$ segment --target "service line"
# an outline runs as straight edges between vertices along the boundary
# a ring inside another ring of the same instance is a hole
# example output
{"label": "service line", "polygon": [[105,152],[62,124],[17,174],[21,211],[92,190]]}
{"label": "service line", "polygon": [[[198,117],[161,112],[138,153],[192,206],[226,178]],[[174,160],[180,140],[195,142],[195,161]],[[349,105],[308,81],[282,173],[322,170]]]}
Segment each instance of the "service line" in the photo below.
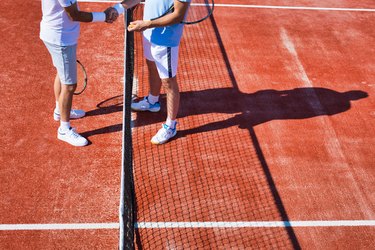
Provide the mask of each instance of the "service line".
{"label": "service line", "polygon": [[[276,9],[297,10],[305,10],[326,11],[348,11],[367,12],[375,12],[375,9],[369,8],[349,8],[327,7],[320,7],[298,6],[284,6],[262,5],[254,5],[234,4],[215,4],[215,8],[217,7],[238,8],[246,8],[267,9]],[[103,0],[78,0],[79,2],[100,3],[118,3],[121,1],[115,1],[109,0],[111,1]],[[191,5],[202,5],[200,4],[194,4],[194,3]]]}

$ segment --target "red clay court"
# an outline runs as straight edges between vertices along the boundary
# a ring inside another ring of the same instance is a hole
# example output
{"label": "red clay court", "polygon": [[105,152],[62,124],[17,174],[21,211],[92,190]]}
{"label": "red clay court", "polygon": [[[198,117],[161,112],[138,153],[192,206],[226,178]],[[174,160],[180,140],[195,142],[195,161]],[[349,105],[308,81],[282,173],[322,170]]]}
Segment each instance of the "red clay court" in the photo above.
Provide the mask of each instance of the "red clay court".
{"label": "red clay court", "polygon": [[[149,141],[166,117],[165,95],[161,95],[162,109],[160,113],[133,113],[133,163],[136,206],[135,249],[375,249],[375,2],[371,0],[352,1],[314,0],[216,0],[214,16],[198,25],[186,26],[181,44],[178,79],[182,94],[177,137],[165,145],[155,146]],[[48,52],[39,38],[39,25],[41,18],[41,4],[39,0],[25,1],[0,1],[0,67],[1,104],[0,157],[0,249],[117,249],[119,240],[119,211],[122,140],[124,20],[120,18],[115,24],[82,24],[77,56],[87,69],[90,82],[85,92],[74,99],[73,107],[86,110],[87,116],[71,123],[91,142],[89,146],[81,148],[73,147],[56,139],[58,124],[52,117],[54,105],[53,82],[55,72]],[[141,97],[147,94],[147,70],[143,61],[139,34],[136,34],[136,68],[134,94]],[[81,10],[102,11],[115,2],[86,1],[80,3]]]}

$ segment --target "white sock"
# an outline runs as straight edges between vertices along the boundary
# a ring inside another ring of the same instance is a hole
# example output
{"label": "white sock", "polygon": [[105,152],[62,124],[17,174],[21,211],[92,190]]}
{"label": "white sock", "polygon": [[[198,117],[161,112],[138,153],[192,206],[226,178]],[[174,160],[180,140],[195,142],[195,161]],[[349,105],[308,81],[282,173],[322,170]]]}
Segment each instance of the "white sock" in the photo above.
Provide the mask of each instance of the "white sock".
{"label": "white sock", "polygon": [[152,104],[156,104],[154,103],[158,102],[159,98],[159,96],[154,96],[150,93],[149,92],[148,99],[149,103]]}
{"label": "white sock", "polygon": [[59,105],[58,101],[56,101],[55,112],[59,114],[60,112],[59,107]]}
{"label": "white sock", "polygon": [[166,125],[172,129],[175,129],[176,123],[177,123],[176,120],[172,120],[169,118],[167,118],[166,123]]}
{"label": "white sock", "polygon": [[62,131],[66,131],[70,129],[70,122],[68,122],[60,121],[60,130]]}

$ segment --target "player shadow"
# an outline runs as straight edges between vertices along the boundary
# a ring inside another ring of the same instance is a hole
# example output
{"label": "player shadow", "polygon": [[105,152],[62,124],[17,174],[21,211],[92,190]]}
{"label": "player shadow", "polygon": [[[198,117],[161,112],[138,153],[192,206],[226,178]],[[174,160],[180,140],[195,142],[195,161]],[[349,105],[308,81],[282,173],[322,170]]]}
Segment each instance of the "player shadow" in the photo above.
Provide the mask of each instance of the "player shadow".
{"label": "player shadow", "polygon": [[[194,115],[215,114],[233,114],[234,116],[225,120],[209,123],[198,127],[181,130],[179,130],[174,140],[196,133],[200,133],[227,128],[233,126],[237,126],[244,129],[252,128],[260,124],[274,120],[305,119],[325,115],[329,116],[344,112],[350,109],[352,100],[353,101],[368,97],[367,93],[359,90],[355,90],[344,92],[339,92],[325,88],[316,88],[298,88],[280,91],[272,89],[261,90],[250,94],[240,92],[233,88],[224,88],[185,92],[181,93],[180,109],[178,119]],[[166,103],[165,95],[161,95],[160,100],[162,106],[161,111],[157,113],[145,112],[138,112],[134,124],[135,128],[164,122],[167,116]],[[112,98],[98,104],[96,109],[87,112],[87,116],[103,115],[118,112],[122,112],[122,100],[120,100],[120,96],[116,96],[117,102],[111,105],[101,105]],[[95,135],[116,132],[123,130],[121,123],[82,133],[83,136],[88,137]]]}
{"label": "player shadow", "polygon": [[[331,116],[349,110],[351,106],[351,101],[359,100],[368,96],[366,92],[355,90],[341,93],[336,91],[324,88],[297,88],[289,90],[278,91],[273,89],[261,90],[250,94],[242,93],[233,88],[221,88],[198,91],[194,91],[181,93],[180,109],[178,117],[180,119],[188,116],[210,114],[233,114],[234,116],[228,119],[207,124],[197,127],[178,131],[176,139],[196,133],[208,132],[233,126],[237,126],[245,129],[252,128],[260,124],[275,120],[305,119],[324,115]],[[136,128],[156,123],[164,122],[167,115],[166,110],[165,97],[164,94],[161,98],[162,109],[160,113],[139,112],[134,123]]]}

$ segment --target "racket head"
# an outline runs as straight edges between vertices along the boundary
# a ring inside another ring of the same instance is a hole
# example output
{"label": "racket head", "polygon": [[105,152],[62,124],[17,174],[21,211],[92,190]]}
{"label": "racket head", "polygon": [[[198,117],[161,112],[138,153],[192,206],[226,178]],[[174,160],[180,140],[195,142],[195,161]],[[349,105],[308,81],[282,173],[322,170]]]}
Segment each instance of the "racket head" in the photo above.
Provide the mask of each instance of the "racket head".
{"label": "racket head", "polygon": [[194,24],[200,23],[208,18],[213,14],[214,8],[214,0],[191,0],[191,2],[188,10],[184,20],[182,23],[189,25]]}
{"label": "racket head", "polygon": [[77,88],[75,92],[74,91],[74,95],[78,95],[82,94],[85,90],[87,86],[87,80],[88,82],[87,74],[86,70],[82,63],[78,60],[77,61]]}
{"label": "racket head", "polygon": [[[214,0],[191,0],[189,8],[186,14],[184,19],[181,23],[188,25],[200,23],[208,18],[213,14],[214,8]],[[174,5],[172,5],[164,14],[156,18],[151,19],[151,20],[155,20],[165,16],[173,12],[174,10]]]}

